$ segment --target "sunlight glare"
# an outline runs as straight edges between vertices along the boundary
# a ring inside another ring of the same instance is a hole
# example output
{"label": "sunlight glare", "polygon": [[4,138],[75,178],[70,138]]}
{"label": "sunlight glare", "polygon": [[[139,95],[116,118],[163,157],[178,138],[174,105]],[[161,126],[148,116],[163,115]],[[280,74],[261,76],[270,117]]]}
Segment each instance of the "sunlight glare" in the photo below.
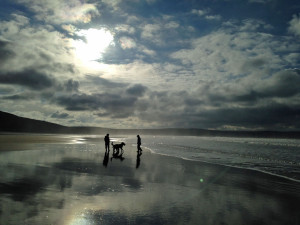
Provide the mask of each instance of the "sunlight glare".
{"label": "sunlight glare", "polygon": [[84,39],[85,40],[75,40],[73,44],[74,48],[75,48],[76,56],[83,61],[88,62],[86,61],[91,61],[99,59],[105,51],[109,45],[113,44],[113,39],[114,41],[113,34],[108,30],[103,28],[99,29],[89,28],[91,29],[77,31],[76,34]]}

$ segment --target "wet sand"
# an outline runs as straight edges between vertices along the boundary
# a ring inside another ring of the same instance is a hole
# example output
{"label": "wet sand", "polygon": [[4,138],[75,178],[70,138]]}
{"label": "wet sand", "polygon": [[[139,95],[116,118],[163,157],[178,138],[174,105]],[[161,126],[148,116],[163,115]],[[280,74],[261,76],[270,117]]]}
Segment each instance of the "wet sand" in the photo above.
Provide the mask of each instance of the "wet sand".
{"label": "wet sand", "polygon": [[[259,172],[226,167],[153,154],[144,149],[142,155],[138,156],[135,143],[126,143],[124,160],[112,158],[112,150],[107,161],[105,155],[103,137],[59,136],[53,136],[43,137],[31,135],[30,137],[23,136],[17,138],[12,136],[0,137],[0,224],[28,224],[32,225],[49,224],[76,225],[91,224],[221,224],[300,224],[300,183],[277,177]],[[123,140],[120,136],[117,140]]]}

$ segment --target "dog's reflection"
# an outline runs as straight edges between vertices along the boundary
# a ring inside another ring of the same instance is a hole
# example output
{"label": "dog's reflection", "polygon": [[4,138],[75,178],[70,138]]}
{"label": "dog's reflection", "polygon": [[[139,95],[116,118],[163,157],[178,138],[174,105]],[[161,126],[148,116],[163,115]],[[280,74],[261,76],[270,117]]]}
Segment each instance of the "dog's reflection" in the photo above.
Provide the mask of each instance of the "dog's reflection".
{"label": "dog's reflection", "polygon": [[125,158],[123,156],[123,151],[120,155],[119,152],[115,152],[115,154],[114,152],[111,158],[111,162],[113,158],[116,159],[120,159],[122,162]]}
{"label": "dog's reflection", "polygon": [[140,158],[142,154],[142,151],[138,150],[137,153],[136,165],[136,169],[138,169],[140,165],[141,158]]}

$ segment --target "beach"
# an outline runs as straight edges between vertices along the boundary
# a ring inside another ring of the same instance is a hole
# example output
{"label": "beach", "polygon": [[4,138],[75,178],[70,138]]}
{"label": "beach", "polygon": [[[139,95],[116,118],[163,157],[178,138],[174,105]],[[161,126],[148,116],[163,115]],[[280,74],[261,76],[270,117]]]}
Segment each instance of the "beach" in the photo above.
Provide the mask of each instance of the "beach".
{"label": "beach", "polygon": [[104,135],[18,135],[8,134],[0,136],[0,224],[26,224],[30,225],[51,224],[68,225],[99,224],[229,224],[300,224],[300,183],[295,181],[254,170],[243,169],[155,154],[142,146],[142,154],[138,154],[135,138],[120,135],[115,137],[111,135],[111,140],[115,143],[125,142],[123,158],[112,158],[112,148],[109,155],[105,154]]}

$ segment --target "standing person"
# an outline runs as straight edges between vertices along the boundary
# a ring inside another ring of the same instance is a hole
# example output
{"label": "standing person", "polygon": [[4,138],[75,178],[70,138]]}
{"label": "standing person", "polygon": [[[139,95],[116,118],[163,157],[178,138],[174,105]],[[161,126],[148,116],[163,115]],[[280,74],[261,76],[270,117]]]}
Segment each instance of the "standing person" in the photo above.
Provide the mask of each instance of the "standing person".
{"label": "standing person", "polygon": [[109,134],[108,134],[104,137],[105,145],[105,149],[106,151],[110,151],[110,146],[109,148],[110,141]]}
{"label": "standing person", "polygon": [[138,152],[141,151],[142,151],[141,146],[141,139],[139,135],[137,135],[137,148]]}

